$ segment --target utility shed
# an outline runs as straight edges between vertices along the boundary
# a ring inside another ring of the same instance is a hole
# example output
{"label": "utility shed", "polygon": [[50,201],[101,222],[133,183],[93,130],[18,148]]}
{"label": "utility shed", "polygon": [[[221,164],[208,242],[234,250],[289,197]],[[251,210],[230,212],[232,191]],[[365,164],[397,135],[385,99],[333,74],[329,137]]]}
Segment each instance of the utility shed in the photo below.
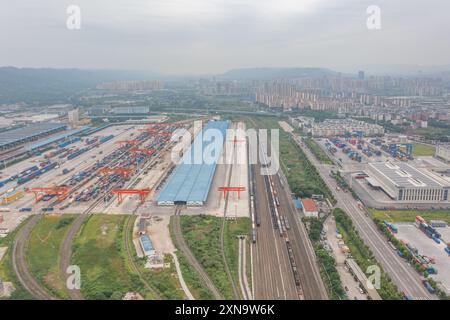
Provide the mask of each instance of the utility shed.
{"label": "utility shed", "polygon": [[155,254],[155,250],[154,249],[151,241],[148,235],[142,235],[139,237],[139,241],[142,249],[145,256],[149,256]]}
{"label": "utility shed", "polygon": [[140,235],[146,234],[147,230],[146,231],[147,221],[145,218],[140,218],[138,224],[138,231]]}

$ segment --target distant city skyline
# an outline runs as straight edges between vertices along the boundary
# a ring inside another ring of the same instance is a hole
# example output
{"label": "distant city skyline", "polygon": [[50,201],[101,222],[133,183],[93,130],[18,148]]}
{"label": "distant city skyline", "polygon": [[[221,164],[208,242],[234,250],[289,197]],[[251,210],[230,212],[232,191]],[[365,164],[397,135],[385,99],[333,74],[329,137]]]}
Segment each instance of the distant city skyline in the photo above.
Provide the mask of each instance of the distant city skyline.
{"label": "distant city skyline", "polygon": [[[3,49],[0,53],[0,66],[97,69],[142,70],[166,74],[189,75],[218,74],[237,68],[266,67],[322,67],[337,71],[357,73],[361,69],[368,75],[375,72],[386,73],[450,70],[450,44],[447,40],[450,27],[448,16],[450,3],[440,0],[411,0],[407,2],[399,0],[276,0],[118,0],[113,3],[99,0],[57,1],[43,0],[38,2],[26,0],[2,6],[0,13],[0,37]],[[366,25],[367,16],[366,10],[372,4],[381,8],[381,30],[369,30]],[[81,30],[68,30],[66,24],[68,16],[67,6],[77,4],[81,10]]]}

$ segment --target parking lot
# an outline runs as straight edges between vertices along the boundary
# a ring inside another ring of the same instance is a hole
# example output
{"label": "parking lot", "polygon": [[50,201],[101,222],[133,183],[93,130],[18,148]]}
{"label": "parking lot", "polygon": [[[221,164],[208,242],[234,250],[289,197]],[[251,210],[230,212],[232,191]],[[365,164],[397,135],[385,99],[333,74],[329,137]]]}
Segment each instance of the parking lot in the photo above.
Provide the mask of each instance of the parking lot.
{"label": "parking lot", "polygon": [[419,254],[435,259],[435,264],[433,265],[438,271],[437,275],[432,275],[436,282],[440,284],[442,288],[446,290],[448,295],[450,292],[450,257],[444,250],[448,242],[450,242],[450,227],[441,228],[437,228],[437,230],[442,236],[443,241],[439,244],[429,238],[412,223],[397,223],[398,231],[396,237],[400,240],[402,240],[418,249]]}

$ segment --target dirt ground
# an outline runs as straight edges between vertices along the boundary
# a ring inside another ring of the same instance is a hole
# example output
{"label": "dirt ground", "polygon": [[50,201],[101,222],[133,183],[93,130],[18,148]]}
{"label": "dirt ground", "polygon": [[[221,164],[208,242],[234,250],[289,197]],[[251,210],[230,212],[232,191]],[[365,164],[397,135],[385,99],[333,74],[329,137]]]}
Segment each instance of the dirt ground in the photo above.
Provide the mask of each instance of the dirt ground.
{"label": "dirt ground", "polygon": [[341,250],[338,244],[339,239],[336,236],[336,224],[334,219],[332,216],[327,219],[324,226],[324,230],[326,230],[327,243],[332,249],[332,254],[336,261],[337,266],[336,267],[341,279],[343,287],[347,287],[348,291],[346,290],[348,296],[350,300],[354,300],[355,298],[359,300],[367,300],[367,296],[365,294],[361,294],[358,288],[359,284],[353,277],[346,267],[345,264],[346,256]]}

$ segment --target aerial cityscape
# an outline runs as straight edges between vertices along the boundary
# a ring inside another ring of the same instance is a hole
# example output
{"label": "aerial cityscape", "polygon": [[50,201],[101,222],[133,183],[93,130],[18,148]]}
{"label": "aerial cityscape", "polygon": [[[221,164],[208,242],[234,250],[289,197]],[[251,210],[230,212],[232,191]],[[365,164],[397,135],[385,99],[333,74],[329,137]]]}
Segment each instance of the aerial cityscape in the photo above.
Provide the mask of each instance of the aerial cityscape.
{"label": "aerial cityscape", "polygon": [[[98,17],[102,1],[57,5],[45,0],[40,8],[25,0],[17,9],[34,8],[36,16],[23,16],[24,28],[14,21],[14,35],[2,41],[9,52],[0,54],[0,300],[236,300],[251,301],[310,300],[448,300],[450,296],[450,59],[450,46],[439,46],[440,55],[430,48],[404,55],[402,49],[388,47],[410,21],[406,19],[390,20],[401,8],[398,0],[380,1],[382,27],[368,28],[376,12],[369,4],[346,0],[339,4],[327,0],[290,2],[261,1],[259,9],[253,1],[207,4],[191,0],[189,8],[177,1],[150,1],[156,8],[152,14],[142,0],[119,2],[104,9],[105,17]],[[292,35],[292,42],[285,43],[285,28],[301,27],[292,15],[299,15],[316,26],[316,19],[336,12],[349,17],[348,28]],[[426,27],[403,43],[408,49],[413,42],[435,43],[426,34],[444,32],[432,24],[443,18],[436,8],[436,16],[426,18]],[[352,38],[363,39],[365,33],[386,50],[355,53]],[[339,31],[350,58],[329,38]],[[258,33],[266,10],[275,12],[266,29]],[[425,1],[414,0],[411,16],[417,16]],[[183,304],[180,314],[202,313]],[[249,28],[240,35],[234,24],[243,22]],[[349,35],[358,16],[363,26]],[[292,43],[302,39],[307,43],[302,51]],[[324,57],[322,41],[330,41],[330,48]],[[63,50],[73,51],[76,42],[79,55],[70,52],[62,59]],[[122,33],[123,39],[115,33],[107,36],[105,29]],[[120,32],[109,19],[124,26]],[[50,22],[32,30],[40,20]],[[186,22],[186,38],[179,34]],[[236,9],[236,21],[227,12]],[[384,32],[382,39],[372,33]],[[227,35],[236,38],[236,47]]]}

